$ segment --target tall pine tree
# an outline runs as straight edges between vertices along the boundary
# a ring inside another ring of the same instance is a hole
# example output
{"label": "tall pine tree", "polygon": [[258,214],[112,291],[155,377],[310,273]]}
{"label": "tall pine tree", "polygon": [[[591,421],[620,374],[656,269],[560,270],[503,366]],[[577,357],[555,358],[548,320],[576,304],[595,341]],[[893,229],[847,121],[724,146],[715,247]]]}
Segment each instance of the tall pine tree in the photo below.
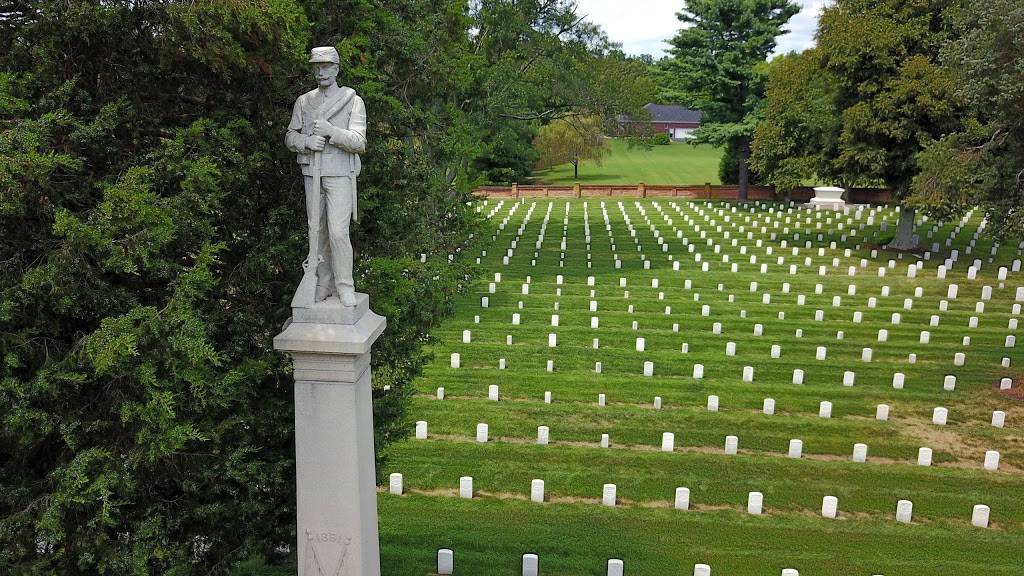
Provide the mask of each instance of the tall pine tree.
{"label": "tall pine tree", "polygon": [[696,133],[695,143],[708,143],[729,148],[725,158],[735,158],[740,200],[748,198],[750,143],[758,122],[758,111],[764,95],[765,74],[762,65],[776,46],[776,38],[786,32],[785,25],[799,10],[799,5],[788,0],[687,0],[685,8],[676,15],[684,26],[671,41],[671,59],[666,61],[663,76],[679,101],[702,112],[701,128]]}

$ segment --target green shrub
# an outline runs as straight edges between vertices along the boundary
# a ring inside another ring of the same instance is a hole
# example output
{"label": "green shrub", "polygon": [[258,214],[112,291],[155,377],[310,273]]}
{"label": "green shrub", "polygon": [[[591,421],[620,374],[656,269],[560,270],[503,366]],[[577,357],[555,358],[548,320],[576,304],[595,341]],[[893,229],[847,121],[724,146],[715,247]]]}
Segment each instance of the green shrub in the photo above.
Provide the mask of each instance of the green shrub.
{"label": "green shrub", "polygon": [[670,137],[667,133],[661,132],[655,134],[652,139],[652,143],[655,145],[669,145],[672,141]]}

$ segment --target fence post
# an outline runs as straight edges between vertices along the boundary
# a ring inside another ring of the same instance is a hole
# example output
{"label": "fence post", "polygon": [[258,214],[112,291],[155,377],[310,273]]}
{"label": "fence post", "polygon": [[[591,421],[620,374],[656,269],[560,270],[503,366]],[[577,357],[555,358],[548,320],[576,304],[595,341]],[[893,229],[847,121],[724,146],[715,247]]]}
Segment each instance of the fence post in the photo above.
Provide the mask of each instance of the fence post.
{"label": "fence post", "polygon": [[518,198],[519,196],[518,187],[517,183],[513,182],[511,185],[511,189],[512,197],[514,198]]}
{"label": "fence post", "polygon": [[638,185],[638,191],[640,195],[641,198],[646,198],[646,188],[645,183],[641,182]]}
{"label": "fence post", "polygon": [[581,185],[577,182],[578,183],[574,183],[573,188],[574,194],[576,198],[581,198],[582,196]]}
{"label": "fence post", "polygon": [[711,185],[708,181],[705,184],[705,191],[706,197],[707,199],[711,199],[712,195],[711,189]]}

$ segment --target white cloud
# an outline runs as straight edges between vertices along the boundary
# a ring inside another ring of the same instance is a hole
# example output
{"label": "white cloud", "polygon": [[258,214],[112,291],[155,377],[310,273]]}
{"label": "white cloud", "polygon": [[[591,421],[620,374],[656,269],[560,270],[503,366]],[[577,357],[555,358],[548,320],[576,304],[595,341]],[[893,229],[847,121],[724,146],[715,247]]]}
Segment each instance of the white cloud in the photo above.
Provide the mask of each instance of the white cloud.
{"label": "white cloud", "polygon": [[671,38],[681,26],[675,15],[684,4],[679,0],[577,0],[577,14],[601,26],[612,40],[622,44],[625,53],[637,55],[647,53],[660,58],[668,46],[665,41]]}
{"label": "white cloud", "polygon": [[787,27],[791,32],[778,38],[775,54],[782,54],[792,51],[801,51],[814,46],[814,36],[817,30],[818,18],[826,3],[826,0],[798,0],[802,7],[801,11],[790,20]]}
{"label": "white cloud", "polygon": [[[681,0],[577,0],[578,8],[577,13],[603,28],[611,40],[622,44],[624,52],[637,55],[646,53],[658,58],[666,54],[668,47],[667,41],[682,27],[675,14],[686,4]],[[801,12],[792,18],[788,25],[790,32],[778,39],[777,53],[803,50],[813,45],[813,37],[817,27],[817,19],[826,0],[797,0],[802,6]]]}

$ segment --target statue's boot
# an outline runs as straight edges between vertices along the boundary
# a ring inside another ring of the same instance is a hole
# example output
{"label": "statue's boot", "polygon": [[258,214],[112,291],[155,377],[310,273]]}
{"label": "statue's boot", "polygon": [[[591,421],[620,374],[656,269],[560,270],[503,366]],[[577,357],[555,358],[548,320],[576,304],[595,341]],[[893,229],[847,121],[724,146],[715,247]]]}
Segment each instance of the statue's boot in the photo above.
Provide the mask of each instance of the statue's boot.
{"label": "statue's boot", "polygon": [[331,294],[331,290],[329,286],[321,285],[317,285],[315,293],[315,302],[320,302],[328,298]]}
{"label": "statue's boot", "polygon": [[340,293],[339,297],[342,305],[346,307],[354,307],[357,302],[355,294],[354,289],[345,289]]}

